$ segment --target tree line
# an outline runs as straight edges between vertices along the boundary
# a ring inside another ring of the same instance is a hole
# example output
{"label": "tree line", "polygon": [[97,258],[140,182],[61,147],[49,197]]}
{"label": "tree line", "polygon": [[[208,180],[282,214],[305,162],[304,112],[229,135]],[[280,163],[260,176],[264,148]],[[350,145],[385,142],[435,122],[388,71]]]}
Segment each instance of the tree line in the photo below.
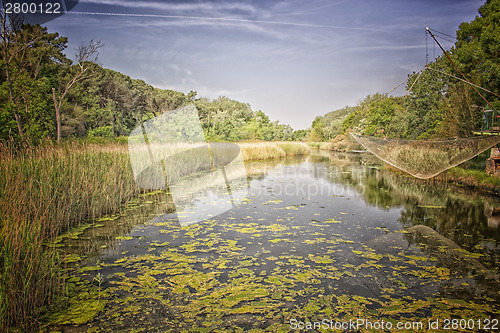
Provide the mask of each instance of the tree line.
{"label": "tree line", "polygon": [[272,122],[264,112],[252,110],[249,104],[236,101],[223,96],[213,100],[197,96],[195,90],[186,94],[178,91],[155,88],[142,80],[133,79],[126,75],[100,66],[96,62],[101,43],[92,41],[79,47],[73,61],[63,53],[67,46],[67,38],[55,33],[49,33],[45,27],[22,24],[22,20],[7,16],[3,11],[0,26],[0,140],[11,140],[17,142],[27,142],[35,144],[45,139],[56,140],[71,138],[104,137],[109,138],[126,136],[144,121],[194,102],[198,110],[205,137],[212,141],[264,140],[297,140],[306,135],[306,131],[294,131],[289,125]]}

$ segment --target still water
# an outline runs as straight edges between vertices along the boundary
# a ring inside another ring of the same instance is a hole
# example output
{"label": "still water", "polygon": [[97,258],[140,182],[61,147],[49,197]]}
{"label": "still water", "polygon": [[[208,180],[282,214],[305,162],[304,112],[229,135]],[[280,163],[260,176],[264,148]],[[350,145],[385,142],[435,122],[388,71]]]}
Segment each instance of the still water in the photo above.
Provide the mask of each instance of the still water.
{"label": "still water", "polygon": [[407,325],[408,331],[461,327],[467,331],[498,328],[499,309],[500,199],[456,186],[450,187],[434,181],[422,181],[379,168],[379,162],[370,155],[317,152],[305,158],[245,163],[244,198],[224,213],[196,223],[189,223],[189,210],[180,218],[168,193],[158,192],[147,194],[124,206],[122,212],[81,227],[60,238],[58,245],[67,256],[68,278],[66,284],[68,297],[60,302],[70,306],[60,311],[54,306],[46,317],[51,326],[74,332],[100,331],[119,332],[136,332],[289,331],[294,329],[316,327],[316,331],[336,330],[364,331],[368,327],[395,331],[398,324]]}

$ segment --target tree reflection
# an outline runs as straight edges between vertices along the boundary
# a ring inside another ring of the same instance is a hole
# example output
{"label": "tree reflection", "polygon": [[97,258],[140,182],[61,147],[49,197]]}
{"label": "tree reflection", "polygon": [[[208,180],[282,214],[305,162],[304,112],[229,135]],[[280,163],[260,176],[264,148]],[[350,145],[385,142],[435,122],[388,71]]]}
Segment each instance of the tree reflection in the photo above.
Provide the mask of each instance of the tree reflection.
{"label": "tree reflection", "polygon": [[473,190],[443,183],[433,179],[425,180],[418,179],[391,171],[372,167],[375,163],[367,158],[365,154],[330,154],[327,159],[323,156],[316,158],[328,172],[315,172],[315,176],[334,182],[345,184],[356,190],[367,204],[386,210],[392,208],[402,207],[399,222],[406,228],[417,225],[425,225],[435,230],[442,235],[450,239],[464,249],[484,256],[481,261],[487,261],[490,267],[496,267],[500,254],[498,247],[500,242],[500,231],[498,227],[500,219],[500,202],[497,197],[483,195]]}

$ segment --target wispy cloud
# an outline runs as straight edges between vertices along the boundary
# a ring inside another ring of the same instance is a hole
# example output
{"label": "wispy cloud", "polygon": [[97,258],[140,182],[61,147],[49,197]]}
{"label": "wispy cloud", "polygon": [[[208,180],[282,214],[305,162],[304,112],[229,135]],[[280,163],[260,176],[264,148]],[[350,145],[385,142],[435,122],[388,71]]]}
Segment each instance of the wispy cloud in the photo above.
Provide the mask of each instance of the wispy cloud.
{"label": "wispy cloud", "polygon": [[387,30],[362,27],[348,26],[328,25],[305,23],[262,20],[257,20],[227,17],[209,17],[199,16],[177,15],[152,14],[136,13],[101,12],[92,12],[72,11],[68,14],[79,15],[110,16],[136,17],[151,18],[155,18],[164,19],[162,18],[191,20],[208,23],[206,24],[221,22],[244,23],[254,23],[272,25],[288,26],[299,27],[312,28],[350,30],[363,31],[382,32]]}

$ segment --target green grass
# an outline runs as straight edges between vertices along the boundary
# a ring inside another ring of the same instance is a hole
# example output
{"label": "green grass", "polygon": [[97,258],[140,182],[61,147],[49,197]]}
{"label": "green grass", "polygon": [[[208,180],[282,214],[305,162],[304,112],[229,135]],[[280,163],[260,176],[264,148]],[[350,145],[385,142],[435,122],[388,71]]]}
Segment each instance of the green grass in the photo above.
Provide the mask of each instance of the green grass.
{"label": "green grass", "polygon": [[487,190],[495,192],[500,192],[500,178],[487,174],[485,171],[473,169],[466,169],[459,167],[455,167],[446,171],[444,176],[448,181],[455,182],[470,186],[477,187]]}
{"label": "green grass", "polygon": [[294,156],[305,155],[309,153],[310,149],[306,144],[298,142],[276,142],[275,144],[285,152],[286,156]]}
{"label": "green grass", "polygon": [[436,149],[421,149],[420,147],[404,146],[400,146],[388,151],[386,158],[397,166],[406,171],[424,178],[432,176],[446,169],[453,165],[454,159],[451,159],[452,155],[447,151]]}

